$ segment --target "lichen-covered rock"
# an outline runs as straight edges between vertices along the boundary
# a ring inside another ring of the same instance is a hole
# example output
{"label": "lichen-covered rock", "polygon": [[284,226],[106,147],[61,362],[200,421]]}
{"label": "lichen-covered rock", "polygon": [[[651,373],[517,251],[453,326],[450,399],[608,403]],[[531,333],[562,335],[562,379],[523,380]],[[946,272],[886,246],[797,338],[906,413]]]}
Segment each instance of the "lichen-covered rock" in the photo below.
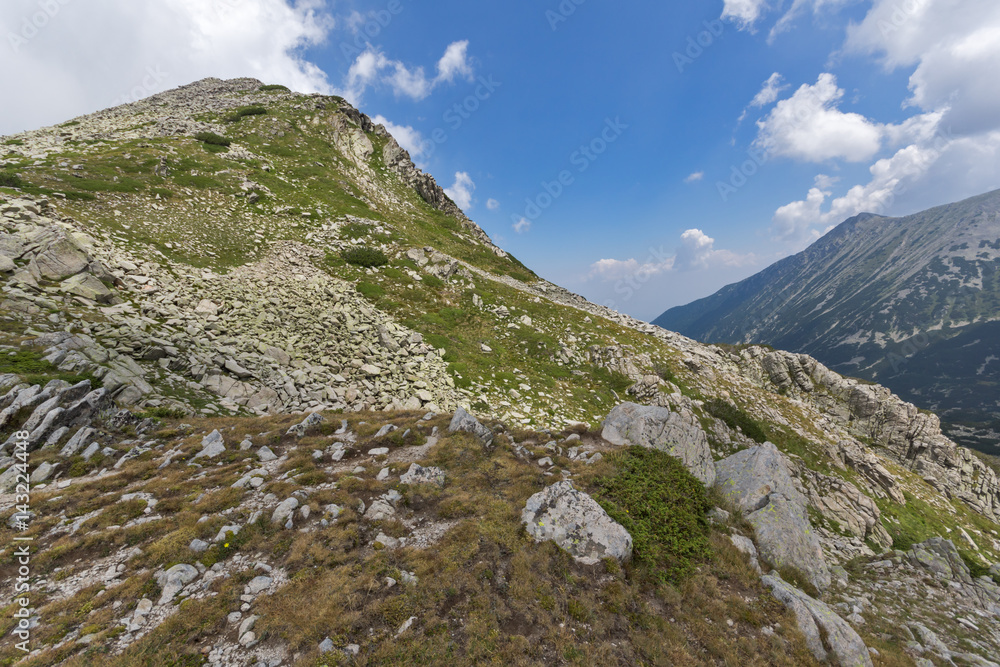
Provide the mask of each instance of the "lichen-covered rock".
{"label": "lichen-covered rock", "polygon": [[808,519],[806,498],[795,486],[786,460],[772,443],[766,442],[759,446],[742,451],[716,463],[717,478],[716,484],[725,496],[744,512],[747,519],[755,528],[759,555],[775,567],[793,567],[805,574],[813,585],[822,590],[829,586],[831,578],[820,542]]}
{"label": "lichen-covered rock", "polygon": [[779,577],[773,574],[762,577],[761,581],[770,588],[774,596],[794,613],[798,627],[805,636],[809,648],[817,660],[824,661],[832,654],[840,665],[847,667],[872,667],[872,661],[867,648],[863,641],[854,629],[826,604],[813,598],[785,582]]}
{"label": "lichen-covered rock", "polygon": [[494,436],[491,430],[480,422],[463,408],[459,406],[456,410],[448,428],[448,432],[467,432],[476,436],[485,447],[491,446],[494,440]]}
{"label": "lichen-covered rock", "polygon": [[530,497],[522,513],[522,520],[529,534],[537,541],[551,540],[571,554],[579,562],[590,565],[598,563],[604,558],[614,558],[621,563],[628,561],[632,553],[632,537],[625,528],[613,520],[598,503],[585,493],[575,489],[569,480],[557,483]]}
{"label": "lichen-covered rock", "polygon": [[413,463],[405,474],[401,475],[400,482],[406,484],[433,484],[444,487],[445,482],[445,473],[442,469],[435,467],[423,467],[416,463]]}
{"label": "lichen-covered rock", "polygon": [[913,546],[907,555],[912,563],[930,571],[941,578],[958,581],[968,584],[973,583],[970,571],[952,541],[939,537],[932,537],[924,542]]}
{"label": "lichen-covered rock", "polygon": [[680,460],[694,476],[707,486],[711,486],[716,480],[716,471],[707,437],[693,414],[683,414],[663,407],[638,405],[634,403],[623,403],[612,410],[603,423],[602,438],[615,445],[636,445],[666,452]]}

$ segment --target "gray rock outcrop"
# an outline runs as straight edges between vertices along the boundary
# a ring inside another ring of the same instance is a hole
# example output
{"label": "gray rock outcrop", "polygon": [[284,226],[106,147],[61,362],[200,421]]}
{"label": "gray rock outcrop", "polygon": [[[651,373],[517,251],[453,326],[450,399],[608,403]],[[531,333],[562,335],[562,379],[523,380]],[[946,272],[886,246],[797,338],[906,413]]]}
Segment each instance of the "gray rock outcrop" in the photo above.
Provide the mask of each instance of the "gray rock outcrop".
{"label": "gray rock outcrop", "polygon": [[690,472],[706,486],[712,486],[716,479],[716,471],[706,434],[701,428],[693,414],[683,414],[660,406],[645,406],[632,403],[623,403],[612,410],[603,423],[602,438],[615,445],[635,445],[663,451],[681,460]]}
{"label": "gray rock outcrop", "polygon": [[806,498],[795,486],[785,458],[772,443],[766,442],[759,446],[745,450],[716,463],[717,485],[725,496],[737,506],[755,528],[760,556],[775,567],[794,567],[806,576],[817,589],[823,590],[829,586],[831,577],[820,542],[809,521]]}
{"label": "gray rock outcrop", "polygon": [[633,544],[631,536],[625,528],[613,520],[598,503],[585,493],[575,489],[569,480],[557,483],[530,497],[522,513],[522,520],[529,534],[537,541],[551,540],[568,552],[578,561],[584,564],[593,565],[610,556],[623,564],[631,557]]}
{"label": "gray rock outcrop", "polygon": [[872,667],[872,661],[866,646],[855,630],[826,604],[811,597],[773,574],[762,577],[762,582],[771,589],[773,595],[794,613],[799,628],[805,636],[808,647],[817,660],[824,661],[832,655],[840,665],[847,667]]}

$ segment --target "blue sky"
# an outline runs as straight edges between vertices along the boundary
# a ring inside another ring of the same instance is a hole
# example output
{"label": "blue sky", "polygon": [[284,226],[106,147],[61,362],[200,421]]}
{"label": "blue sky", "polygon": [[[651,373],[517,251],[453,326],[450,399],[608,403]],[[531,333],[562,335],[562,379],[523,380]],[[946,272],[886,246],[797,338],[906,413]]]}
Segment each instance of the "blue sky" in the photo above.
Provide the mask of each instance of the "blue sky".
{"label": "blue sky", "polygon": [[[106,0],[99,9],[69,0],[14,0],[0,9],[0,34],[8,35],[4,53],[38,90],[3,104],[0,133],[51,123],[206,76],[252,76],[304,90],[340,93],[386,125],[489,234],[543,277],[643,319],[717,290],[801,249],[832,226],[861,210],[900,215],[1000,187],[1000,94],[990,74],[1000,62],[1000,2],[981,0],[725,0],[693,3],[612,3],[595,0],[480,2],[389,0],[342,2],[267,0]],[[24,22],[41,11],[49,15],[35,35]]]}

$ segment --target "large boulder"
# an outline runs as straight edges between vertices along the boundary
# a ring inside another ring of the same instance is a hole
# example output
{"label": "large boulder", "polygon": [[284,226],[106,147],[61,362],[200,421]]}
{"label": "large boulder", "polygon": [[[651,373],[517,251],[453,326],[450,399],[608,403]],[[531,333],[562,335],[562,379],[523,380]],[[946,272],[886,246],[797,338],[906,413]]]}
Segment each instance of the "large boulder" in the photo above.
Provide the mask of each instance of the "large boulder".
{"label": "large boulder", "polygon": [[481,423],[464,409],[459,406],[455,412],[453,418],[448,427],[448,432],[467,432],[476,436],[485,447],[491,446],[494,440],[494,436],[491,430]]}
{"label": "large boulder", "polygon": [[759,554],[774,567],[791,566],[802,572],[817,589],[823,590],[831,584],[831,577],[819,539],[808,519],[807,500],[794,484],[786,459],[771,442],[736,453],[716,464],[716,484],[727,498],[745,513],[747,520],[755,527]]}
{"label": "large boulder", "polygon": [[772,590],[772,595],[794,613],[798,627],[804,634],[809,648],[818,661],[826,661],[832,654],[838,664],[847,667],[872,667],[872,661],[866,646],[855,630],[843,619],[827,605],[785,582],[779,577],[773,574],[762,577],[761,581]]}
{"label": "large boulder", "polygon": [[710,486],[715,482],[716,472],[711,450],[705,433],[693,414],[683,414],[663,407],[638,405],[634,403],[623,403],[612,410],[603,423],[602,438],[615,445],[635,445],[664,451],[681,460],[690,472],[706,486]]}
{"label": "large boulder", "polygon": [[579,562],[590,565],[595,564],[608,557],[614,558],[622,564],[631,557],[633,544],[632,537],[625,528],[613,520],[598,503],[585,493],[575,489],[569,480],[557,483],[530,497],[522,513],[522,520],[528,532],[537,541],[551,540],[568,552]]}
{"label": "large boulder", "polygon": [[78,247],[67,238],[63,238],[53,242],[32,261],[41,277],[52,280],[61,280],[80,273],[88,267],[89,259],[85,252]]}

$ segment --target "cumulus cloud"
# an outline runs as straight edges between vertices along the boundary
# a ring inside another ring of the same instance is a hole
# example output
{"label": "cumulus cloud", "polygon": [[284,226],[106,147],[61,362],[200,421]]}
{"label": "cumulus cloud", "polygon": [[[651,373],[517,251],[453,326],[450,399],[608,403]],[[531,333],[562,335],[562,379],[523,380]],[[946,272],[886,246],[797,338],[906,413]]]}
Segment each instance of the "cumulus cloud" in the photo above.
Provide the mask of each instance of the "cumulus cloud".
{"label": "cumulus cloud", "polygon": [[500,202],[495,199],[491,198],[487,202],[487,208],[492,211],[498,210],[500,207]]}
{"label": "cumulus cloud", "polygon": [[521,217],[520,220],[512,225],[513,228],[516,233],[521,234],[527,233],[531,228],[532,224],[530,220],[524,217]]}
{"label": "cumulus cloud", "polygon": [[996,66],[1000,59],[1000,4],[992,0],[925,0],[906,2],[895,0],[877,0],[862,22],[849,26],[845,49],[850,52],[860,52],[878,55],[887,70],[916,66],[908,82],[912,95],[908,102],[927,111],[947,110],[944,122],[955,134],[972,134],[997,129],[1000,125],[1000,89],[996,85]]}
{"label": "cumulus cloud", "polygon": [[704,178],[704,171],[699,171],[689,174],[684,180],[685,183],[688,184],[700,181]]}
{"label": "cumulus cloud", "polygon": [[1000,166],[1000,130],[976,137],[949,137],[939,134],[928,140],[901,148],[891,156],[876,161],[869,169],[871,177],[867,183],[854,185],[841,196],[832,197],[833,180],[823,175],[818,176],[814,186],[803,200],[792,202],[779,208],[774,215],[772,233],[777,239],[796,242],[812,240],[818,236],[818,229],[825,229],[861,212],[891,214],[901,201],[920,202],[905,208],[913,210],[974,195],[997,187],[996,175]]}
{"label": "cumulus cloud", "polygon": [[592,264],[587,278],[613,282],[633,277],[643,282],[653,276],[672,271],[685,272],[724,267],[736,267],[749,265],[757,260],[753,254],[740,254],[727,250],[714,248],[715,240],[699,229],[695,228],[684,231],[681,235],[680,243],[672,256],[662,249],[651,249],[648,258],[642,262],[634,258],[622,260],[616,259],[602,259]]}
{"label": "cumulus cloud", "polygon": [[447,48],[445,54],[439,61],[437,66],[438,72],[437,80],[452,82],[458,76],[470,81],[474,78],[473,69],[469,61],[468,52],[469,40],[451,43]]}
{"label": "cumulus cloud", "polygon": [[445,193],[464,211],[471,208],[473,193],[476,187],[475,184],[467,172],[456,172],[454,184],[450,187],[444,189]]}
{"label": "cumulus cloud", "polygon": [[377,85],[388,85],[397,97],[405,96],[417,101],[425,99],[435,88],[444,83],[450,83],[459,77],[470,79],[475,75],[468,54],[468,40],[450,44],[437,64],[437,75],[429,79],[422,66],[411,67],[401,61],[390,59],[379,49],[369,44],[363,53],[359,54],[350,67],[344,89],[341,94],[353,104],[358,104],[368,88]]}
{"label": "cumulus cloud", "polygon": [[853,162],[864,161],[874,156],[881,147],[884,128],[859,114],[842,112],[837,107],[845,92],[837,86],[836,76],[823,72],[815,85],[803,85],[789,98],[779,102],[767,117],[757,122],[758,134],[755,144],[771,156],[782,156],[802,161],[819,162],[838,158]]}
{"label": "cumulus cloud", "polygon": [[225,78],[252,76],[270,83],[280,83],[303,92],[332,92],[333,88],[320,68],[300,55],[303,48],[322,44],[335,24],[320,0],[254,0],[205,2],[201,0],[108,0],[98,3],[51,3],[58,7],[40,29],[31,28],[31,16],[41,9],[35,2],[0,2],[0,36],[4,36],[5,66],[0,69],[0,87],[8,91],[25,89],[25,82],[33,82],[29,94],[19,95],[17,104],[6,104],[0,123],[0,133],[8,133],[50,124],[110,106],[116,101],[132,100],[211,76]]}

